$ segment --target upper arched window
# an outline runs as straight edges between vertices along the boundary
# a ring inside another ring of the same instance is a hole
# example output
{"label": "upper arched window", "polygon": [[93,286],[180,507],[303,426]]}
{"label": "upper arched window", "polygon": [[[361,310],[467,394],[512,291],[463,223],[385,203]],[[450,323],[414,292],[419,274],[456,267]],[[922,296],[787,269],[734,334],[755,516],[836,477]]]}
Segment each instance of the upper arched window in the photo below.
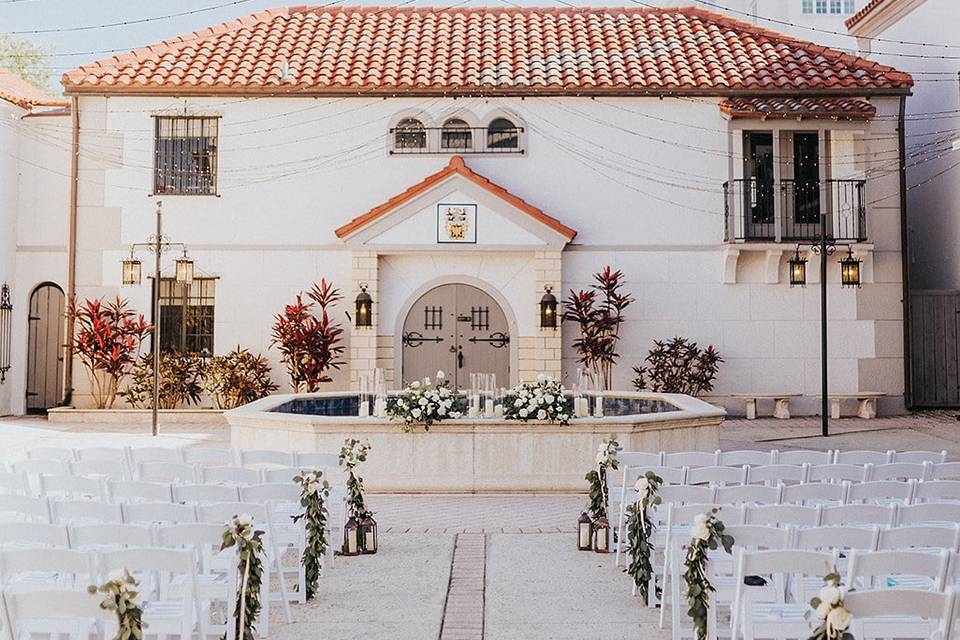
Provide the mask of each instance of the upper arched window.
{"label": "upper arched window", "polygon": [[441,148],[453,150],[466,150],[472,148],[472,131],[468,124],[464,120],[457,118],[451,118],[444,123],[441,132]]}
{"label": "upper arched window", "polygon": [[496,118],[489,123],[487,130],[487,147],[493,149],[515,149],[519,148],[519,136],[520,130],[513,122],[506,118]]}
{"label": "upper arched window", "polygon": [[414,118],[403,118],[394,129],[394,145],[396,149],[426,149],[427,141],[426,129],[420,121]]}

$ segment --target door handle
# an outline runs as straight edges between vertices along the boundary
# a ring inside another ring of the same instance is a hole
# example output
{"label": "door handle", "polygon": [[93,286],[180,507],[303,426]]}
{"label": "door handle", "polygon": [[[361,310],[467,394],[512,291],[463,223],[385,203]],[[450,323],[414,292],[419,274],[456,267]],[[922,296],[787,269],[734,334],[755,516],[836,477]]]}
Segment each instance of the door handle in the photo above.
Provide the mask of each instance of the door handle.
{"label": "door handle", "polygon": [[457,358],[458,364],[458,368],[461,369],[463,368],[464,359],[462,351],[458,351]]}

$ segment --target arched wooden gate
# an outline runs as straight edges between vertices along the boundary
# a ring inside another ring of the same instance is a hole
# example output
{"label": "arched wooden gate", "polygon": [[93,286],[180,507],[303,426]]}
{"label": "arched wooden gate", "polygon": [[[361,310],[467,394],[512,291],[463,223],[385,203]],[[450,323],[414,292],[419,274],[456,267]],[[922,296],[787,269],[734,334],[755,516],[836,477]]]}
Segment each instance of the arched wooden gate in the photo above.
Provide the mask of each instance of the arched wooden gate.
{"label": "arched wooden gate", "polygon": [[28,323],[26,407],[28,413],[43,413],[48,409],[56,406],[62,395],[63,354],[65,299],[63,291],[56,283],[46,282],[36,286],[30,297]]}

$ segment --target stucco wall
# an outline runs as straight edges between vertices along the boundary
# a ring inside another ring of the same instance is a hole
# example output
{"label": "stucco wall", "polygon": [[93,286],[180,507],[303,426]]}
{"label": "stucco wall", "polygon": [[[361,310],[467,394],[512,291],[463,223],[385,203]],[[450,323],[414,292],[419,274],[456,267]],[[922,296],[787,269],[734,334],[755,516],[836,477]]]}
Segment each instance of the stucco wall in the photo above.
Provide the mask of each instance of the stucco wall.
{"label": "stucco wall", "polygon": [[[12,288],[15,283],[15,259],[16,235],[19,138],[19,117],[24,111],[6,102],[0,100],[0,285],[7,283]],[[0,416],[11,412],[11,386],[16,371],[12,371],[4,384],[0,384]]]}

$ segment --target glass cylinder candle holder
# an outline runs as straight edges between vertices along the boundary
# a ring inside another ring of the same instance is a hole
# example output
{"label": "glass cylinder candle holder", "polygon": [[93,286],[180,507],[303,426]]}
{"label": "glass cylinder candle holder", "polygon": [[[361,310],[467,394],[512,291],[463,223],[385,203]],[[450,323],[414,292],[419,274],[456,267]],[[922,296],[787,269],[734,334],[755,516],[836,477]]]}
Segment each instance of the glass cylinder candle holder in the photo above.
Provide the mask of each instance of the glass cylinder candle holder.
{"label": "glass cylinder candle holder", "polygon": [[368,374],[363,373],[359,375],[358,384],[359,382],[359,392],[358,415],[360,417],[368,417],[370,414],[370,378]]}
{"label": "glass cylinder candle holder", "polygon": [[502,387],[499,387],[497,393],[495,400],[494,409],[494,413],[495,417],[504,417],[504,404],[506,400],[506,389]]}
{"label": "glass cylinder candle holder", "polygon": [[597,374],[595,381],[595,390],[594,409],[593,416],[599,418],[604,416],[603,395],[604,391],[601,377]]}
{"label": "glass cylinder candle holder", "polygon": [[487,418],[491,418],[495,417],[495,411],[494,402],[496,383],[495,374],[484,374],[484,416]]}
{"label": "glass cylinder candle holder", "polygon": [[387,394],[385,376],[385,372],[383,368],[376,368],[374,371],[374,392],[375,396],[374,405],[374,415],[378,418],[386,418]]}
{"label": "glass cylinder candle holder", "polygon": [[479,411],[478,373],[470,373],[470,391],[468,399],[468,417],[473,418],[478,417]]}

